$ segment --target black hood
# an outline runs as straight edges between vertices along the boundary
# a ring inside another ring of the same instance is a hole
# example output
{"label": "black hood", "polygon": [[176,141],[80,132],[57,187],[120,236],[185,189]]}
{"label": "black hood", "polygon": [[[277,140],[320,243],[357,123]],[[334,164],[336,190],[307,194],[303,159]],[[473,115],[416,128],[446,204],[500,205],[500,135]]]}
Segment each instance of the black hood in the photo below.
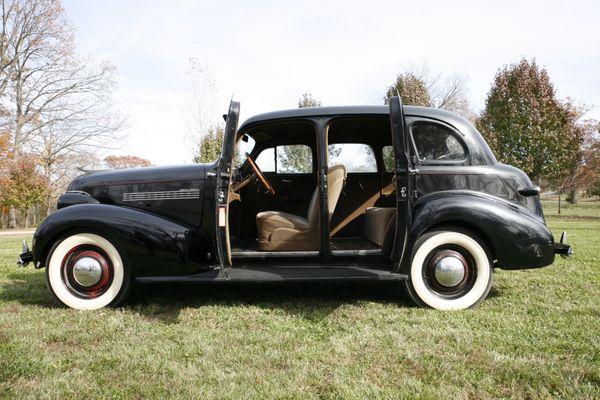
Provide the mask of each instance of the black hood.
{"label": "black hood", "polygon": [[150,167],[100,171],[88,173],[78,177],[72,181],[68,188],[69,191],[87,191],[91,188],[102,186],[131,185],[139,184],[204,180],[206,175],[207,168],[212,166],[212,164],[189,164],[191,165]]}

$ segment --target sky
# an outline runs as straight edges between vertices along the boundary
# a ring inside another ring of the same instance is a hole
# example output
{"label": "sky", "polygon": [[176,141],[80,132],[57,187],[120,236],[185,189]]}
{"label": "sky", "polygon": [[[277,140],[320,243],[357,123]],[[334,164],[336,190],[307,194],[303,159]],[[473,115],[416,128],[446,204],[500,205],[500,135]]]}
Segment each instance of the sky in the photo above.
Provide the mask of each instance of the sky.
{"label": "sky", "polygon": [[64,0],[65,10],[76,28],[76,47],[79,54],[100,60],[108,59],[116,68],[117,89],[114,94],[115,107],[127,117],[126,140],[110,153],[137,155],[148,159],[155,165],[188,163],[192,161],[192,144],[186,137],[185,113],[190,102],[192,87],[187,72],[190,58],[196,58],[206,66],[216,84],[214,100],[216,118],[225,113],[232,97],[241,103],[241,121],[259,113],[296,107],[302,93],[310,92],[325,105],[381,104],[383,95],[397,74],[408,68],[426,65],[433,71],[446,76],[460,74],[466,76],[469,99],[475,111],[481,110],[495,74],[504,65],[518,62],[522,57],[533,58],[548,71],[560,98],[569,97],[592,108],[587,116],[600,119],[600,5],[599,1],[359,1],[212,1]]}

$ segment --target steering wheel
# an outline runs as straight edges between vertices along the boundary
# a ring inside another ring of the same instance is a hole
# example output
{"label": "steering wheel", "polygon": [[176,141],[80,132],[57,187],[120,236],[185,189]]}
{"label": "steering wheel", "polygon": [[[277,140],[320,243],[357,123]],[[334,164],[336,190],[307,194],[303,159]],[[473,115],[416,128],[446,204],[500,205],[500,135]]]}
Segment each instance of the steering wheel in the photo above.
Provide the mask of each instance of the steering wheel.
{"label": "steering wheel", "polygon": [[275,195],[275,191],[268,180],[265,178],[260,169],[255,163],[249,155],[246,155],[247,160],[261,184],[271,195]]}

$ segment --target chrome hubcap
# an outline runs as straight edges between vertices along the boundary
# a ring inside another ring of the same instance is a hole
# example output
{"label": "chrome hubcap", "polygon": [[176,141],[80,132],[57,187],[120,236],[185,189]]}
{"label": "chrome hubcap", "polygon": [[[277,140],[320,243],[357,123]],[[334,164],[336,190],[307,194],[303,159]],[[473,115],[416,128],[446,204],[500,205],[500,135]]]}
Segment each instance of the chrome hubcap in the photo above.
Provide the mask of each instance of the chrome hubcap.
{"label": "chrome hubcap", "polygon": [[78,284],[85,287],[89,287],[95,285],[101,280],[102,276],[102,267],[99,261],[94,258],[90,257],[83,257],[78,259],[73,266],[73,277]]}
{"label": "chrome hubcap", "polygon": [[436,260],[434,274],[438,283],[446,287],[452,287],[461,283],[465,276],[465,266],[460,258],[453,256],[446,256]]}

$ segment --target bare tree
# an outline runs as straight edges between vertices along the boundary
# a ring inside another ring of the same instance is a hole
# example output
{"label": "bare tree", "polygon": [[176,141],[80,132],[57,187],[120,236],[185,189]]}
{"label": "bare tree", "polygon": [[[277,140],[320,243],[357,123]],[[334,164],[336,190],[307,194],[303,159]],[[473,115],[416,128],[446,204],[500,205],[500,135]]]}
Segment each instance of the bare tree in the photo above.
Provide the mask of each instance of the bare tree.
{"label": "bare tree", "polygon": [[319,107],[323,104],[318,100],[313,97],[313,95],[309,92],[304,92],[298,102],[298,107],[300,108],[313,107]]}
{"label": "bare tree", "polygon": [[408,95],[409,104],[433,107],[455,112],[472,121],[476,120],[476,115],[472,110],[469,103],[467,93],[467,79],[465,75],[457,74],[445,76],[440,73],[434,73],[428,65],[423,65],[419,67],[415,66],[408,67],[403,73],[398,75],[395,82],[388,90],[384,98],[385,102],[398,91],[403,94],[403,98]]}
{"label": "bare tree", "polygon": [[203,154],[203,149],[218,147],[220,154],[220,145],[222,138],[222,121],[219,117],[216,107],[216,98],[218,90],[218,86],[207,65],[197,58],[190,58],[187,73],[190,83],[190,94],[186,105],[183,110],[183,119],[185,124],[186,134],[186,141],[188,141],[192,150],[192,156],[195,162],[209,162],[204,160],[214,161],[213,156],[214,151],[210,151],[209,154]]}
{"label": "bare tree", "polygon": [[466,91],[466,84],[467,80],[465,75],[458,74],[443,78],[439,75],[435,76],[428,84],[429,90],[435,107],[457,113],[471,120],[475,120],[475,114],[472,110],[469,103]]}
{"label": "bare tree", "polygon": [[[11,156],[16,162],[22,154],[31,153],[36,154],[48,183],[48,193],[53,194],[57,182],[62,182],[63,172],[73,167],[71,161],[79,158],[79,154],[100,147],[106,147],[116,136],[123,124],[123,118],[113,112],[111,97],[115,85],[113,78],[114,68],[107,62],[95,64],[88,60],[77,57],[74,52],[74,30],[67,18],[59,0],[0,0],[2,4],[2,33],[0,48],[0,100],[0,127],[11,132]],[[10,220],[15,221],[14,210]]]}
{"label": "bare tree", "polygon": [[109,168],[114,169],[136,168],[139,167],[147,167],[152,165],[150,161],[146,159],[136,156],[130,155],[126,155],[120,156],[112,155],[104,158],[104,162]]}

